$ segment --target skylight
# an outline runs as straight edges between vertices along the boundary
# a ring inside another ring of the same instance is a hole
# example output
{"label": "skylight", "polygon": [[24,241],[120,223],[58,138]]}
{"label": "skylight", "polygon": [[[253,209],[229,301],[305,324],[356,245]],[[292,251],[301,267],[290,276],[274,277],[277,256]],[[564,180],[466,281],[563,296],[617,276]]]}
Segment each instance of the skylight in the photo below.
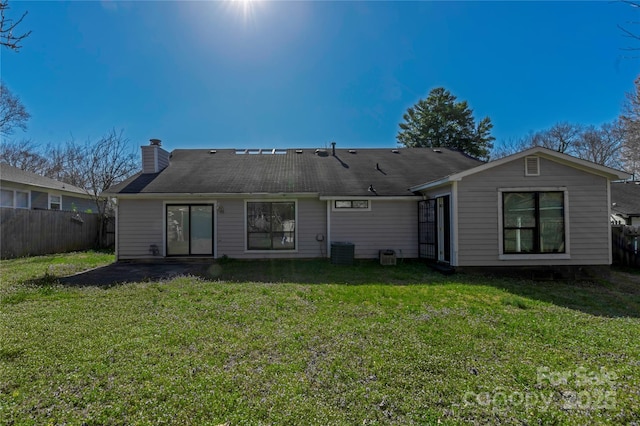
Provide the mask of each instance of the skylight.
{"label": "skylight", "polygon": [[252,155],[266,154],[273,155],[279,155],[286,154],[288,150],[284,149],[236,149],[234,154],[241,155],[247,154]]}

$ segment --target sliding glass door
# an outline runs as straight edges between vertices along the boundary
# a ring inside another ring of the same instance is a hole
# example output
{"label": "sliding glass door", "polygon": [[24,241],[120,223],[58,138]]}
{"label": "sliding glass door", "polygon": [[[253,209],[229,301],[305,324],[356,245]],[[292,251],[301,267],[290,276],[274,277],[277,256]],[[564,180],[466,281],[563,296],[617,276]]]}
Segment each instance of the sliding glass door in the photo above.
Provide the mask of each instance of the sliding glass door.
{"label": "sliding glass door", "polygon": [[209,256],[213,255],[213,204],[186,205],[166,205],[166,228],[167,256],[181,256],[196,255]]}

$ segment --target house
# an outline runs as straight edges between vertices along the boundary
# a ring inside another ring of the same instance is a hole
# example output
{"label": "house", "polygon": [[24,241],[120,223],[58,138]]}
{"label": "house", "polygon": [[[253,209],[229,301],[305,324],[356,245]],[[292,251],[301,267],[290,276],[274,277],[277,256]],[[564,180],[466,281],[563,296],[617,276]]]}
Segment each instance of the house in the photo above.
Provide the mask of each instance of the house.
{"label": "house", "polygon": [[612,221],[617,224],[626,225],[640,226],[640,181],[625,181],[623,182],[612,182],[611,187],[612,217]]}
{"label": "house", "polygon": [[11,166],[5,163],[0,163],[0,207],[23,209],[40,209],[78,211],[96,211],[96,204],[92,197],[84,190],[78,187],[71,185]]}
{"label": "house", "polygon": [[492,266],[587,265],[607,265],[611,264],[610,181],[630,177],[625,173],[543,148],[533,148],[508,157],[486,163],[445,148],[355,149],[290,149],[284,150],[178,149],[169,154],[157,139],[142,147],[143,171],[106,191],[117,200],[116,252],[118,260],[176,256],[217,257],[226,256],[240,259],[329,257],[339,241],[353,244],[355,258],[377,258],[381,250],[392,249],[403,258],[422,258],[458,267]]}

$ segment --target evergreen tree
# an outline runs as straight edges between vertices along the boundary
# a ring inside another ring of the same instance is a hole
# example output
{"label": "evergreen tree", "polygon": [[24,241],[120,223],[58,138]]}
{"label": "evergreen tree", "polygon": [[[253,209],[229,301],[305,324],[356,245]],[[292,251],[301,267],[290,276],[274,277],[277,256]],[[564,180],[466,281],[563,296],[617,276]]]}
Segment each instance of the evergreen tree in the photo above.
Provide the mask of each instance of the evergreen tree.
{"label": "evergreen tree", "polygon": [[459,150],[479,159],[488,159],[494,138],[490,133],[493,126],[489,117],[485,117],[476,125],[472,110],[468,106],[466,101],[457,102],[456,97],[443,87],[432,89],[426,100],[421,99],[404,114],[404,122],[399,124],[400,130],[397,136],[398,143],[407,147],[447,147]]}

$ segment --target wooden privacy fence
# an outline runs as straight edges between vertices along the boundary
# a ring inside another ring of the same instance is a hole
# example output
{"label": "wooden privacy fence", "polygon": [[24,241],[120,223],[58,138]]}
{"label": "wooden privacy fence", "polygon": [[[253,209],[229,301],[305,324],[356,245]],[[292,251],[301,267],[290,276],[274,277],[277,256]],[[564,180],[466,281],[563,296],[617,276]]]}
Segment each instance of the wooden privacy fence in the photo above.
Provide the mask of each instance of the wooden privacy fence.
{"label": "wooden privacy fence", "polygon": [[107,247],[113,244],[114,236],[108,232],[113,230],[111,224],[107,219],[102,229],[102,235],[98,235],[101,230],[100,224],[101,216],[96,214],[66,211],[14,209],[10,208],[0,208],[0,259],[83,250],[100,247]]}
{"label": "wooden privacy fence", "polygon": [[625,266],[640,267],[640,226],[618,225],[612,225],[612,233],[613,263],[619,265]]}

